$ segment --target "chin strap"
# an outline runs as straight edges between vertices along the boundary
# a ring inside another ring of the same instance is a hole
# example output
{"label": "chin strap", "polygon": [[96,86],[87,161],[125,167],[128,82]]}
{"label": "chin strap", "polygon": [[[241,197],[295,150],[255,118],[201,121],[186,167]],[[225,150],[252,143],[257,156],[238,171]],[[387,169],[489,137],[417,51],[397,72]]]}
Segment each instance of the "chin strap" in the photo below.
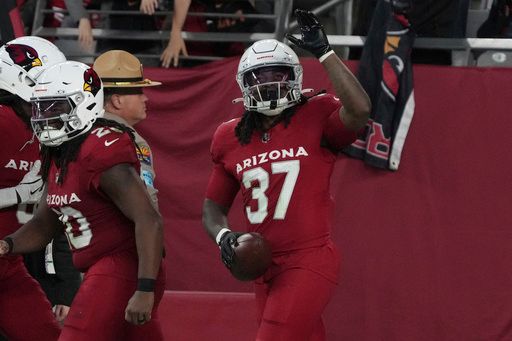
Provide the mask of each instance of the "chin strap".
{"label": "chin strap", "polygon": [[31,138],[31,139],[25,142],[25,144],[21,147],[19,151],[21,151],[28,145],[34,143],[36,135],[34,131]]}
{"label": "chin strap", "polygon": [[[271,109],[265,111],[255,110],[267,116],[275,116],[281,113],[284,109],[280,108],[277,108],[277,101],[271,101]],[[314,88],[307,88],[301,90],[301,94],[308,94],[314,92]],[[241,98],[236,98],[232,100],[232,104],[236,104],[242,102],[244,102],[244,98],[240,97]]]}
{"label": "chin strap", "polygon": [[260,113],[266,116],[276,116],[282,113],[282,112],[286,109],[281,107],[279,108],[267,110],[256,110]]}

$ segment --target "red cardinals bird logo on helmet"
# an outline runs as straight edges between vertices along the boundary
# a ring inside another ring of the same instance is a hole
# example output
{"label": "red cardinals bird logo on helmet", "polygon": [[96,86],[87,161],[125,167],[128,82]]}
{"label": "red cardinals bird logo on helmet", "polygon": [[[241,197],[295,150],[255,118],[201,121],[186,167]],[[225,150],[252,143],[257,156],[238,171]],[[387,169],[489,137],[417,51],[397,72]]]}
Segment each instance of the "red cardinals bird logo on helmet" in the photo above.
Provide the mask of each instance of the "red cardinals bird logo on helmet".
{"label": "red cardinals bird logo on helmet", "polygon": [[90,92],[95,96],[101,88],[101,82],[99,77],[95,71],[91,68],[88,68],[84,73],[84,83],[83,90],[86,91]]}
{"label": "red cardinals bird logo on helmet", "polygon": [[42,62],[36,50],[28,45],[18,44],[11,44],[6,46],[6,50],[9,54],[14,63],[22,67],[27,72],[34,67],[38,66],[42,66]]}

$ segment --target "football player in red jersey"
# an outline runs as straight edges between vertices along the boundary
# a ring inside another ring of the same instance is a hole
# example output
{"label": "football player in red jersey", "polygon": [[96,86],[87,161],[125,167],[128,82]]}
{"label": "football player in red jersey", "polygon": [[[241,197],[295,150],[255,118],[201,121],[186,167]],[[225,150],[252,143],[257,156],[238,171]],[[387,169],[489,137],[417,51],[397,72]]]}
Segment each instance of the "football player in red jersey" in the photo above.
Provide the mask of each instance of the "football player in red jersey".
{"label": "football player in red jersey", "polygon": [[242,117],[221,124],[217,129],[212,140],[211,151],[214,167],[210,177],[203,208],[203,224],[209,235],[220,246],[223,263],[229,268],[233,261],[233,247],[240,232],[231,231],[226,217],[237,192],[241,191],[248,231],[261,233],[271,245],[273,258],[271,265],[263,276],[255,280],[255,289],[259,312],[259,327],[256,340],[325,340],[325,332],[321,316],[336,287],[339,269],[339,255],[331,239],[331,213],[333,202],[329,192],[330,178],[336,158],[335,151],[353,142],[358,131],[365,126],[371,109],[369,98],[355,77],[331,49],[321,24],[311,12],[297,9],[296,13],[303,39],[287,36],[296,45],[313,53],[323,65],[339,98],[326,94],[306,98],[302,93],[302,67],[294,51],[284,44],[275,40],[264,40],[254,43],[241,58],[236,78],[242,91],[245,111]]}
{"label": "football player in red jersey", "polygon": [[[26,36],[15,39],[0,47],[0,135],[4,144],[0,150],[0,239],[18,229],[27,218],[31,216],[34,205],[39,201],[43,190],[43,182],[39,174],[40,163],[39,158],[39,143],[33,143],[33,133],[30,127],[31,106],[29,102],[37,77],[47,68],[66,59],[56,46],[41,37]],[[0,257],[0,333],[13,340],[57,340],[60,329],[52,313],[51,306],[40,286],[28,273],[21,256]]]}
{"label": "football player in red jersey", "polygon": [[162,264],[163,234],[161,217],[152,204],[145,186],[137,173],[140,168],[131,131],[123,125],[103,119],[103,88],[99,77],[89,66],[78,62],[66,62],[55,65],[42,74],[34,90],[32,127],[42,146],[42,177],[46,182],[46,192],[33,218],[16,232],[0,240],[0,254],[32,252],[43,247],[59,228],[64,228],[72,249],[74,266],[86,273],[84,279],[73,301],[59,340],[80,341],[99,340],[162,340],[163,337],[157,315],[157,308],[164,291],[165,277]]}

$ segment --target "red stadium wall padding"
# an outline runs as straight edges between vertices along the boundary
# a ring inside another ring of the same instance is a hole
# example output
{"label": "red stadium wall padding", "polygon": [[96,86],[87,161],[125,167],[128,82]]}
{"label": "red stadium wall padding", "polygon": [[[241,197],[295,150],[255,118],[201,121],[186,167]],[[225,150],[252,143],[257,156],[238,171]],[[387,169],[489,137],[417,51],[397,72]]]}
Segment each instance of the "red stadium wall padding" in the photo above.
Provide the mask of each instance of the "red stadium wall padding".
{"label": "red stadium wall padding", "polygon": [[251,293],[196,292],[192,291],[173,291],[169,290],[165,292],[159,308],[159,314],[164,335],[164,339],[170,341],[228,340],[245,341],[253,341],[257,330],[256,317],[256,309],[253,303],[255,296]]}
{"label": "red stadium wall padding", "polygon": [[[340,155],[332,180],[332,192],[336,202],[334,238],[343,253],[342,278],[339,288],[325,315],[329,340],[512,340],[512,213],[512,158],[510,133],[512,128],[510,85],[512,78],[512,69],[457,68],[436,66],[414,66],[416,110],[405,146],[399,171],[393,172],[371,168],[359,161]],[[161,211],[165,219],[168,274],[168,289],[186,291],[251,292],[252,284],[235,281],[220,262],[219,250],[203,231],[201,224],[201,206],[210,169],[209,144],[217,124],[241,114],[241,106],[230,102],[240,94],[235,78],[238,60],[228,59],[191,69],[146,69],[146,76],[164,82],[163,86],[149,89],[149,117],[139,128],[154,150]],[[302,59],[305,71],[303,86],[330,90],[327,76],[316,59]],[[238,202],[231,211],[231,226],[236,229],[243,229],[242,209]]]}

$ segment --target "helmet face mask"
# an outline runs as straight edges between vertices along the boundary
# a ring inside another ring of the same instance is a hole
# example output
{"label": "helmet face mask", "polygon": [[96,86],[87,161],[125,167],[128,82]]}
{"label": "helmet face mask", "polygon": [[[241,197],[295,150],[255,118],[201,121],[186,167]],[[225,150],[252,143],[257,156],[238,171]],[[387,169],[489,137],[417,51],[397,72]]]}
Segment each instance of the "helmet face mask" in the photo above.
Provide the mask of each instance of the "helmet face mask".
{"label": "helmet face mask", "polygon": [[251,106],[256,107],[256,110],[269,109],[264,111],[268,114],[273,112],[278,113],[276,109],[286,107],[288,103],[292,100],[291,94],[292,86],[290,82],[293,78],[293,71],[291,67],[279,65],[273,66],[265,66],[247,71],[244,75],[244,89],[251,101]]}
{"label": "helmet face mask", "polygon": [[46,69],[58,63],[66,61],[64,54],[52,43],[45,39],[33,36],[25,36],[12,40],[0,47],[0,88],[18,96],[28,102],[32,94],[38,76]]}
{"label": "helmet face mask", "polygon": [[61,98],[46,98],[33,103],[32,126],[36,136],[47,142],[45,144],[58,145],[64,141],[61,141],[63,136],[71,137],[73,132],[80,132],[75,129],[81,125],[80,120],[76,113],[76,106],[72,104],[71,100],[65,96]]}
{"label": "helmet face mask", "polygon": [[103,116],[103,91],[101,82],[97,74],[88,66],[82,63],[70,61],[56,65],[46,71],[41,75],[35,88],[36,96],[31,99],[33,107],[33,114],[31,120],[33,130],[41,143],[47,146],[58,146],[89,131],[97,117]]}
{"label": "helmet face mask", "polygon": [[285,83],[289,80],[293,80],[293,72],[292,68],[284,65],[276,65],[272,66],[265,66],[258,68],[253,69],[248,71],[244,73],[244,85],[249,86],[259,85],[267,83],[276,82],[281,82]]}
{"label": "helmet face mask", "polygon": [[246,110],[259,112],[268,116],[274,116],[280,114],[283,110],[296,104],[300,100],[302,87],[302,67],[295,52],[288,46],[276,40],[270,39],[259,41],[255,43],[245,52],[240,61],[237,76],[237,81],[241,89],[244,101],[244,106]]}

